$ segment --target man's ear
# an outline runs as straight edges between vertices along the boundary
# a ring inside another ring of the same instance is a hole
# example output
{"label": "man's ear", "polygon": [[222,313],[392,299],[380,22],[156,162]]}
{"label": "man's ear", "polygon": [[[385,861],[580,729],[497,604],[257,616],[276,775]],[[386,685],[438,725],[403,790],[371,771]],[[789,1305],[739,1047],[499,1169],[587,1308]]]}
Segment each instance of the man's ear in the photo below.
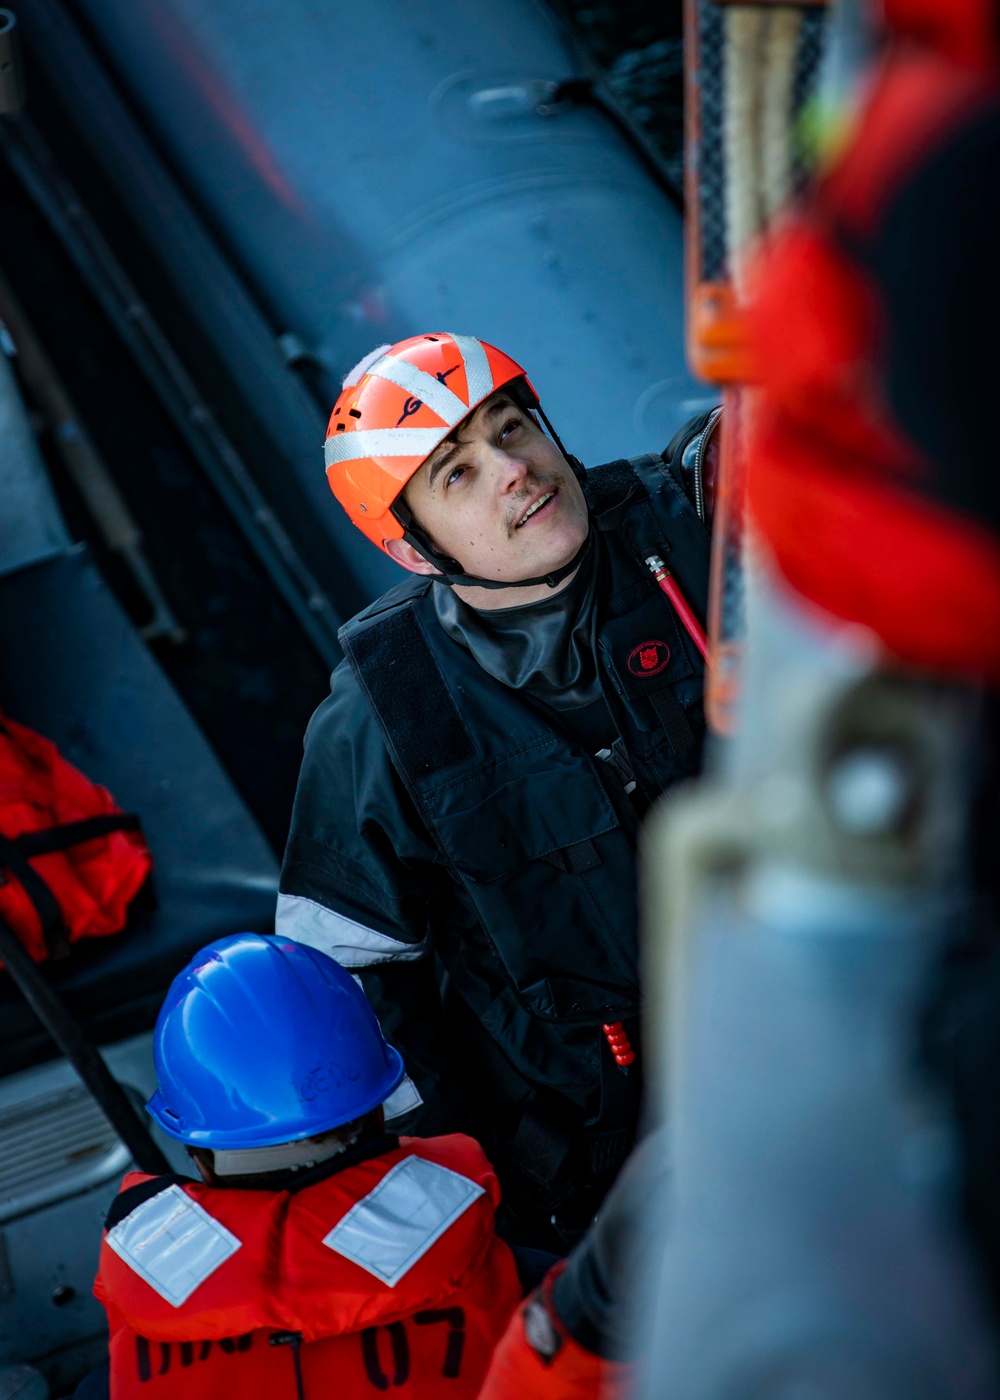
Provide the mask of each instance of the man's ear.
{"label": "man's ear", "polygon": [[394,538],[383,541],[384,547],[389,556],[410,572],[423,575],[438,575],[441,571],[426,559],[406,539]]}

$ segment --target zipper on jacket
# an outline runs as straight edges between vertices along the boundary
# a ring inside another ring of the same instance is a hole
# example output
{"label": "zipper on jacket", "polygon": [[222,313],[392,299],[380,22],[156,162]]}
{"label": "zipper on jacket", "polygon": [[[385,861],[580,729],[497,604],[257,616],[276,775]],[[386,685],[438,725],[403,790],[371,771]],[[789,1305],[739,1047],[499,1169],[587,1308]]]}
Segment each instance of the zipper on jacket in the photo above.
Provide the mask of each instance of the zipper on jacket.
{"label": "zipper on jacket", "polygon": [[720,406],[713,410],[708,422],[702,431],[696,452],[693,473],[696,511],[702,523],[706,523],[706,506],[703,474],[704,460],[709,442],[720,417],[722,410]]}
{"label": "zipper on jacket", "polygon": [[296,1387],[297,1400],[305,1400],[305,1395],[301,1368],[300,1347],[302,1340],[302,1334],[298,1332],[287,1331],[272,1333],[268,1339],[271,1346],[287,1345],[291,1347]]}

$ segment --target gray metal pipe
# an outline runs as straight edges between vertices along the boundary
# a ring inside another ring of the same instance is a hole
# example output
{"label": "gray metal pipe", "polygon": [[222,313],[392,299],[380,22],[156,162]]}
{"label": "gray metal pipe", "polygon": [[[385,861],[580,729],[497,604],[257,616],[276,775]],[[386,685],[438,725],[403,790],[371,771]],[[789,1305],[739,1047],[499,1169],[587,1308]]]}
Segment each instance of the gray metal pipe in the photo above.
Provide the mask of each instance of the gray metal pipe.
{"label": "gray metal pipe", "polygon": [[20,33],[16,15],[8,9],[0,9],[0,115],[8,115],[18,112],[25,104],[27,96],[22,55],[20,45]]}
{"label": "gray metal pipe", "polygon": [[331,667],[341,659],[336,633],[343,619],[303,559],[254,480],[244,460],[224,430],[69,182],[63,177],[41,137],[26,117],[0,130],[7,159],[62,242],[80,274],[114,326],[290,608],[324,660]]}
{"label": "gray metal pipe", "polygon": [[92,442],[28,318],[5,275],[0,270],[0,317],[14,341],[23,382],[44,418],[54,445],[108,548],[122,558],[148,604],[152,616],[140,630],[145,640],[166,640],[180,645],[187,635],[174,616],[146,556],[141,531],[111,475]]}

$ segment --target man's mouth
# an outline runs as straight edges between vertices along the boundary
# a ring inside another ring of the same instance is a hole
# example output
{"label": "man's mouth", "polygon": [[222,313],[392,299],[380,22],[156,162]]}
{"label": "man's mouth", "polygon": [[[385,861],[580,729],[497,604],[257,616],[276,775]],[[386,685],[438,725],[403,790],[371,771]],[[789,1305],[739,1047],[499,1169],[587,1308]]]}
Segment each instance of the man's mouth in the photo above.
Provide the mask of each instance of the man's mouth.
{"label": "man's mouth", "polygon": [[519,529],[523,526],[550,503],[557,494],[557,487],[545,491],[532,502],[517,523],[514,529]]}

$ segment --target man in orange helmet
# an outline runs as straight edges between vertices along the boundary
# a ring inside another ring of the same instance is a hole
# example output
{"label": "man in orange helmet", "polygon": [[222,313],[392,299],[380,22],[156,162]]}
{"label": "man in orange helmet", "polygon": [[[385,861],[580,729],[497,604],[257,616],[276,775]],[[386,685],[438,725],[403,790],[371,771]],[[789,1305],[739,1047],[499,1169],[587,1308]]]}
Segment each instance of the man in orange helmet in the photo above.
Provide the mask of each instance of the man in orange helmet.
{"label": "man in orange helmet", "polygon": [[387,1111],[420,1132],[463,1129],[479,1136],[499,1167],[514,1238],[562,1250],[585,1227],[634,1139],[641,1079],[635,1050],[639,999],[634,846],[644,809],[671,783],[698,770],[702,726],[702,657],[644,561],[663,556],[696,613],[705,616],[709,536],[675,469],[685,449],[700,470],[709,414],[682,430],[668,452],[585,471],[556,437],[521,366],[473,336],[420,335],[372,353],[348,376],[330,422],[326,454],[330,486],[356,525],[411,576],[346,625],[340,636],[346,657],[309,729],[279,895],[278,931],[324,950],[357,974],[409,1073]]}

